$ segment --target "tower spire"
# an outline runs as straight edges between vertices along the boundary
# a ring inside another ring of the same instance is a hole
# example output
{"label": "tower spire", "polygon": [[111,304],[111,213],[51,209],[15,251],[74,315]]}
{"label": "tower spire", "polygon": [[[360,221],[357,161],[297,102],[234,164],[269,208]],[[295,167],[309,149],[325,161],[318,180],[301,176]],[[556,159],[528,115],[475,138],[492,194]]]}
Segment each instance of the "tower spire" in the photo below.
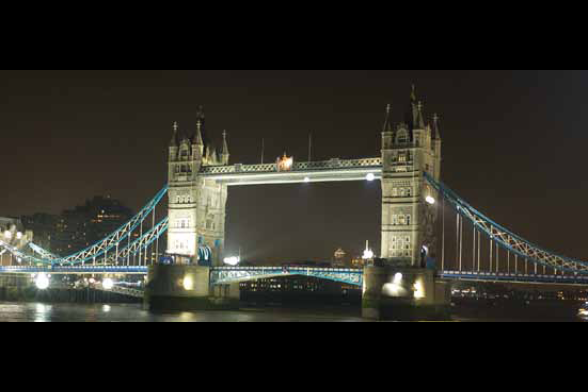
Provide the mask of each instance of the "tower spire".
{"label": "tower spire", "polygon": [[421,125],[419,118],[419,110],[420,112],[419,104],[422,109],[422,104],[418,101],[417,96],[416,87],[413,83],[411,91],[409,107],[406,113],[406,120],[405,120],[408,125],[411,132],[415,129],[424,128],[424,120]]}
{"label": "tower spire", "polygon": [[393,130],[392,124],[390,120],[391,106],[389,103],[386,108],[386,113],[385,122],[383,127],[383,131],[384,133],[388,132],[392,132]]}
{"label": "tower spire", "polygon": [[432,132],[433,130],[433,139],[437,140],[441,140],[441,137],[439,125],[439,117],[437,113],[435,113],[433,117]]}
{"label": "tower spire", "polygon": [[230,154],[228,146],[227,137],[227,133],[225,129],[223,132],[223,144],[221,156],[223,165],[228,165],[229,161]]}
{"label": "tower spire", "polygon": [[178,144],[178,139],[177,135],[178,127],[179,127],[177,122],[176,120],[173,124],[173,133],[172,138],[170,142],[170,146],[177,146]]}
{"label": "tower spire", "polygon": [[195,138],[195,144],[200,146],[203,145],[202,126],[202,120],[200,119],[198,119],[197,124],[197,126]]}
{"label": "tower spire", "polygon": [[415,127],[419,129],[425,129],[425,123],[423,113],[422,114],[423,108],[423,104],[420,100],[417,104]]}

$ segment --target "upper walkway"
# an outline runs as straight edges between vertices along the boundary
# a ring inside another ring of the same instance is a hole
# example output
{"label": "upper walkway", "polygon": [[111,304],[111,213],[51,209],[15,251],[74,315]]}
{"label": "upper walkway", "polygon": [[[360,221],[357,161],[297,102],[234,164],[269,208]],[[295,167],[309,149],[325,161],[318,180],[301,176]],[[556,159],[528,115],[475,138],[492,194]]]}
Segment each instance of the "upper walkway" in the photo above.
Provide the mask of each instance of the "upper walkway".
{"label": "upper walkway", "polygon": [[279,170],[279,165],[275,163],[246,165],[240,164],[229,166],[214,166],[201,168],[201,175],[229,186],[275,184],[285,184],[346,181],[360,181],[368,179],[374,180],[382,178],[382,158],[351,159],[347,160],[335,158],[327,161],[307,162],[293,162],[290,167]]}

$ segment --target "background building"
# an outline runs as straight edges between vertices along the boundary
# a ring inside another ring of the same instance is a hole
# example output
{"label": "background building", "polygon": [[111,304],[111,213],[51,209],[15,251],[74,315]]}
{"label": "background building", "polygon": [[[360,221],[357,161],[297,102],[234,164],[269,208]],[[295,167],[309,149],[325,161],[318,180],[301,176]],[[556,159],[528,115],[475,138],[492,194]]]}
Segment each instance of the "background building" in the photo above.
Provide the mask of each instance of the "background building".
{"label": "background building", "polygon": [[22,217],[22,226],[34,233],[36,244],[53,253],[64,256],[78,251],[92,245],[117,229],[133,217],[133,211],[122,204],[119,200],[113,199],[109,196],[97,196],[87,202],[82,206],[78,206],[70,210],[63,211],[61,215],[54,215],[39,213],[29,216]]}

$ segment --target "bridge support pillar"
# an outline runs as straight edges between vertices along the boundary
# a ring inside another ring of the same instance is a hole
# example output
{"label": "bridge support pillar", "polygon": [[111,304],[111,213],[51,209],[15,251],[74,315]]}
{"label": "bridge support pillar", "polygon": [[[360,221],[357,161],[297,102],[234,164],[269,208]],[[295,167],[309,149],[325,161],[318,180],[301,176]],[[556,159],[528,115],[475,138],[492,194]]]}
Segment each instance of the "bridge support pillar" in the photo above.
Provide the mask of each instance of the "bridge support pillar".
{"label": "bridge support pillar", "polygon": [[238,286],[233,285],[226,287],[222,286],[215,290],[210,285],[210,267],[183,265],[155,265],[150,267],[144,301],[146,307],[153,311],[186,311],[239,309],[239,295]]}
{"label": "bridge support pillar", "polygon": [[449,285],[435,277],[434,271],[425,269],[388,267],[366,267],[364,271],[364,280],[362,306],[363,318],[379,320],[412,321],[443,320],[449,318],[450,293]]}

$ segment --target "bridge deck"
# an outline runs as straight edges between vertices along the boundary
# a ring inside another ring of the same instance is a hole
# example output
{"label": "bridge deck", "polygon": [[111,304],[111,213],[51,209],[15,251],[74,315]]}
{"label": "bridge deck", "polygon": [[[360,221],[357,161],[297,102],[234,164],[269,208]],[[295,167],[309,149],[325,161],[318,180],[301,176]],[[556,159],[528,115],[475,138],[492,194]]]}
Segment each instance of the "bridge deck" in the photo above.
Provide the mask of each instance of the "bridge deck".
{"label": "bridge deck", "polygon": [[[363,270],[353,269],[315,268],[293,267],[289,268],[279,267],[217,267],[211,269],[211,284],[221,284],[258,279],[288,276],[304,276],[320,278],[358,286],[362,286],[363,278]],[[455,281],[533,284],[566,285],[575,285],[588,286],[588,275],[535,275],[477,272],[442,271],[438,273],[441,278]],[[38,267],[2,266],[0,270],[0,274],[37,274],[42,273],[64,275],[147,275],[149,266],[88,266],[66,267]]]}

